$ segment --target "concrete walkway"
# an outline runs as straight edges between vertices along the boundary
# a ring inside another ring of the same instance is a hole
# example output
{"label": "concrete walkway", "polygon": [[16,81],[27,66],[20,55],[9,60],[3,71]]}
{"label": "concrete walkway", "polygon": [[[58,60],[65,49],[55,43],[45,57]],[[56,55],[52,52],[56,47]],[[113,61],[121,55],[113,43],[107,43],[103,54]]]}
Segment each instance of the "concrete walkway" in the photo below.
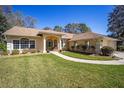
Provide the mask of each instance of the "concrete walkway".
{"label": "concrete walkway", "polygon": [[119,52],[115,52],[114,56],[115,55],[118,57],[123,58],[123,59],[117,60],[106,61],[92,60],[88,60],[76,58],[71,57],[63,55],[63,54],[53,51],[49,52],[64,59],[76,62],[87,63],[94,64],[98,64],[111,65],[124,65],[124,56],[124,51],[123,53]]}

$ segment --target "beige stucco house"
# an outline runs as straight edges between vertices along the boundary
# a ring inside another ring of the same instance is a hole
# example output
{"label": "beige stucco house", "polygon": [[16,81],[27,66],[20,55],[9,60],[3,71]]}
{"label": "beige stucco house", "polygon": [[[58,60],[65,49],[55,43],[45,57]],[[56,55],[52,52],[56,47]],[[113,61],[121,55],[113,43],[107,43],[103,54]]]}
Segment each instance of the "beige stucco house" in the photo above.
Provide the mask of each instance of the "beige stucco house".
{"label": "beige stucco house", "polygon": [[[109,46],[114,48],[115,50],[116,48],[116,42],[117,40],[103,35],[92,32],[88,32],[79,34],[73,34],[69,33],[59,32],[48,30],[41,30],[29,28],[19,27],[16,26],[6,31],[4,34],[6,38],[7,44],[7,49],[11,54],[13,50],[16,49],[20,51],[20,53],[25,49],[35,49],[40,52],[46,53],[48,51],[46,50],[56,51],[63,50],[61,49],[68,50],[72,50],[72,46],[76,47],[80,45],[81,46],[85,45],[89,46],[87,49],[87,52],[93,52],[95,53],[100,52],[100,48],[102,48],[104,46]],[[81,53],[82,49],[80,48],[76,48],[73,50],[78,51],[80,51]],[[94,46],[95,50],[92,50],[89,48],[90,46]]]}

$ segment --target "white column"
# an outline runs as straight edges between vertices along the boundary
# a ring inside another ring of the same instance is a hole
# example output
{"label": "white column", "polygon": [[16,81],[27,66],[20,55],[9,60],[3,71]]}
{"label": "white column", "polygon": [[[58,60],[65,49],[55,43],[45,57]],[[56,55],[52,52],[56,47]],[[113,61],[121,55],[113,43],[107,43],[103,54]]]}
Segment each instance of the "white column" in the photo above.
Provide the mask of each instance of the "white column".
{"label": "white column", "polygon": [[43,53],[46,53],[46,37],[47,36],[43,35]]}
{"label": "white column", "polygon": [[62,48],[61,36],[60,38],[59,36],[59,40],[58,47],[60,51]]}
{"label": "white column", "polygon": [[89,40],[87,43],[88,49],[89,49],[90,44]]}

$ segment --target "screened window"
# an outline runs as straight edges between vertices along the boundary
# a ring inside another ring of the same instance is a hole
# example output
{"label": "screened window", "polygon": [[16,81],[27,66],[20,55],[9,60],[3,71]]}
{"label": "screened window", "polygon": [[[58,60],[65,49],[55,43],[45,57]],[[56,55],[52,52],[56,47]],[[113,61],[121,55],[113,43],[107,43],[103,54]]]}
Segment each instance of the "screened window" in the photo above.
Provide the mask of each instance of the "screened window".
{"label": "screened window", "polygon": [[22,38],[21,40],[13,40],[13,47],[14,49],[18,49],[21,48],[22,49],[31,48],[31,49],[35,48],[35,40],[30,40],[26,38]]}
{"label": "screened window", "polygon": [[34,40],[30,40],[30,47],[31,49],[35,48],[35,41]]}
{"label": "screened window", "polygon": [[13,40],[13,48],[15,49],[19,49],[19,40]]}
{"label": "screened window", "polygon": [[23,38],[20,40],[21,44],[21,49],[29,48],[29,40],[25,38]]}

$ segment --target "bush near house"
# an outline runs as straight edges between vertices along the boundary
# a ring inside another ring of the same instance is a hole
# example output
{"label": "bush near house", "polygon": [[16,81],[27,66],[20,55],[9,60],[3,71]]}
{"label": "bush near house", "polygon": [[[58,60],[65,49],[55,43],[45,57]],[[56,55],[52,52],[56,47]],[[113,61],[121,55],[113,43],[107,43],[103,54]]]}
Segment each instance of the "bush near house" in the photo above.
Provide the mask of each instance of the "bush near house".
{"label": "bush near house", "polygon": [[84,52],[87,48],[87,45],[82,45],[82,49]]}
{"label": "bush near house", "polygon": [[107,56],[111,56],[114,51],[114,49],[113,48],[108,46],[105,46],[101,48],[102,55]]}
{"label": "bush near house", "polygon": [[36,53],[38,51],[35,49],[30,49],[30,53]]}
{"label": "bush near house", "polygon": [[71,49],[74,50],[75,46],[71,46]]}
{"label": "bush near house", "polygon": [[7,48],[5,44],[1,43],[0,44],[0,50],[5,51],[7,51]]}
{"label": "bush near house", "polygon": [[76,48],[79,49],[80,47],[80,45],[77,45]]}
{"label": "bush near house", "polygon": [[90,46],[91,49],[95,50],[95,46]]}
{"label": "bush near house", "polygon": [[120,51],[124,51],[124,45],[120,45],[122,46],[118,46],[118,50]]}
{"label": "bush near house", "polygon": [[27,54],[29,51],[29,49],[24,49],[23,51],[22,49],[22,54]]}
{"label": "bush near house", "polygon": [[19,54],[19,50],[12,50],[12,55],[16,55]]}
{"label": "bush near house", "polygon": [[9,51],[0,51],[0,55],[2,56],[10,54],[9,53]]}

